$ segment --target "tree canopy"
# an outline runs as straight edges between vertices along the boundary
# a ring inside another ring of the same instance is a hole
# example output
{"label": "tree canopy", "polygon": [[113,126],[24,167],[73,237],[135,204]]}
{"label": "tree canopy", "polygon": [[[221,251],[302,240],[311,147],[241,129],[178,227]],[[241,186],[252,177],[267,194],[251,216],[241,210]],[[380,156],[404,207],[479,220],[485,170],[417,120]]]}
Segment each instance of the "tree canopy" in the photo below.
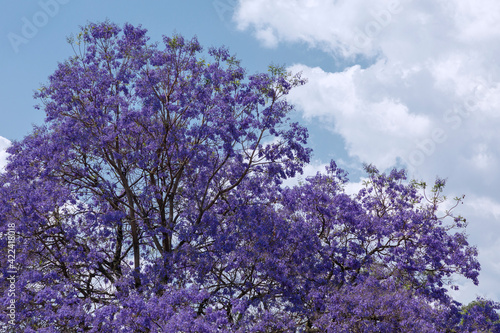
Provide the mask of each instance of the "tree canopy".
{"label": "tree canopy", "polygon": [[439,332],[500,331],[497,302],[481,299],[464,307],[450,297],[447,289],[458,274],[478,283],[479,266],[476,248],[467,242],[465,219],[448,211],[439,216],[445,182],[439,178],[429,190],[426,184],[407,180],[403,169],[382,174],[374,166],[366,165],[367,179],[357,195],[346,193],[347,174],[332,161],[326,170],[292,187],[283,186],[283,180],[300,174],[310,158],[307,129],[288,118],[293,108],[285,99],[290,90],[305,83],[303,77],[272,65],[267,73],[248,75],[226,48],[211,48],[205,53],[196,38],[188,40],[181,36],[164,37],[162,43],[149,43],[145,29],[127,24],[121,28],[109,22],[85,25],[78,36],[70,39],[76,54],[62,63],[35,95],[46,115],[46,122],[9,148],[10,158],[5,172],[0,175],[0,232],[9,236],[0,238],[0,304],[15,304],[15,312],[1,312],[3,323],[15,318],[9,330],[31,332]]}

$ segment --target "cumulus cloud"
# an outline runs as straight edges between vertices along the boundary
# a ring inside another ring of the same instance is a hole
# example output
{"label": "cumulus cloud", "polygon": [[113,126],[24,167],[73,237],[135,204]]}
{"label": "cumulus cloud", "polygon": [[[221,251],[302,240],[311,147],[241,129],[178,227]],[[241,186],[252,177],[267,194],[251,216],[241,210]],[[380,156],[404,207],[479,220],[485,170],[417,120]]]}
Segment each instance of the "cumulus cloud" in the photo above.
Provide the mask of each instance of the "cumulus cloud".
{"label": "cumulus cloud", "polygon": [[500,116],[500,69],[496,64],[500,45],[500,2],[483,0],[472,3],[463,0],[433,1],[388,0],[361,1],[297,0],[283,1],[241,0],[234,17],[240,29],[250,30],[267,46],[277,46],[281,42],[298,42],[321,48],[338,58],[360,55],[373,60],[363,67],[356,64],[334,73],[300,64],[290,67],[291,71],[301,71],[310,83],[293,91],[290,98],[308,119],[318,119],[333,132],[343,137],[347,154],[360,162],[372,163],[383,169],[393,166],[398,162],[406,166],[416,177],[448,175],[474,187],[481,183],[489,196],[496,190],[492,185],[500,182],[496,172],[499,166]]}
{"label": "cumulus cloud", "polygon": [[426,114],[411,113],[399,94],[388,94],[373,86],[366,78],[372,76],[377,76],[378,66],[374,66],[369,69],[362,69],[358,66],[353,66],[341,73],[328,73],[319,68],[311,68],[301,65],[296,65],[289,68],[294,72],[301,71],[309,80],[308,84],[293,91],[289,99],[300,108],[306,117],[317,117],[326,123],[331,124],[332,131],[342,135],[345,140],[348,153],[352,156],[360,158],[363,162],[372,163],[382,168],[386,168],[396,163],[396,157],[411,149],[414,141],[427,136],[431,130],[431,121]]}
{"label": "cumulus cloud", "polygon": [[[279,47],[280,43],[299,43],[328,52],[336,62],[352,64],[338,72],[328,72],[321,68],[297,64],[288,68],[293,72],[302,71],[309,83],[292,91],[290,99],[309,121],[317,121],[344,140],[346,151],[353,161],[371,163],[382,169],[389,168],[397,164],[407,166],[411,177],[431,181],[437,176],[448,177],[449,191],[453,195],[467,194],[474,198],[465,206],[465,212],[472,222],[469,228],[472,243],[478,244],[483,268],[483,287],[469,289],[500,298],[500,288],[491,281],[498,281],[498,242],[495,237],[500,231],[500,201],[498,194],[500,182],[500,68],[497,61],[500,48],[500,2],[493,0],[437,0],[375,0],[368,2],[360,0],[240,0],[234,17],[240,30],[249,31],[267,47]],[[363,63],[356,64],[356,59],[363,59]],[[486,227],[490,236],[483,235]]]}
{"label": "cumulus cloud", "polygon": [[4,151],[10,146],[10,142],[9,140],[5,138],[0,136],[0,173],[3,169],[4,171],[5,165],[7,164],[7,160],[8,154]]}
{"label": "cumulus cloud", "polygon": [[[378,33],[370,22],[380,15],[382,20],[392,20],[392,17],[384,17],[384,13],[374,10],[387,8],[388,1],[375,0],[371,2],[373,7],[371,12],[366,6],[366,2],[362,0],[341,1],[321,0],[277,0],[273,1],[257,0],[242,0],[234,17],[239,29],[252,29],[256,37],[267,45],[268,40],[295,42],[304,42],[314,47],[320,47],[326,50],[339,52],[345,56],[352,55],[362,50],[369,54],[375,53],[376,49],[370,37],[364,37],[366,29],[371,37]],[[391,3],[389,8],[395,12],[400,12],[401,3]]]}
{"label": "cumulus cloud", "polygon": [[500,36],[500,3],[494,0],[481,0],[473,2],[465,0],[432,1],[394,0],[373,0],[369,2],[361,0],[278,0],[273,1],[257,0],[240,0],[234,19],[240,30],[252,30],[257,38],[266,43],[271,37],[274,41],[287,42],[304,42],[314,47],[318,47],[347,56],[358,54],[373,55],[379,53],[390,55],[394,52],[400,57],[419,59],[431,52],[437,54],[458,42],[465,44],[479,44],[494,40]]}
{"label": "cumulus cloud", "polygon": [[346,68],[343,72],[331,73],[299,64],[290,67],[291,71],[302,71],[309,80],[307,85],[292,92],[291,99],[308,118],[317,118],[329,125],[330,129],[345,138],[347,154],[364,162],[374,163],[381,168],[386,168],[400,161],[417,174],[425,174],[426,168],[435,170],[436,159],[447,171],[449,165],[441,161],[458,161],[475,172],[491,171],[498,166],[496,143],[500,138],[499,96],[500,69],[495,64],[500,36],[498,14],[500,5],[493,1],[481,0],[473,4],[460,0],[441,1],[375,0],[368,4],[364,1],[292,0],[263,1],[257,0],[241,0],[235,18],[240,29],[249,29],[267,46],[275,46],[280,42],[300,42],[329,51],[336,57],[361,55],[373,58],[373,63],[363,69],[358,65]]}

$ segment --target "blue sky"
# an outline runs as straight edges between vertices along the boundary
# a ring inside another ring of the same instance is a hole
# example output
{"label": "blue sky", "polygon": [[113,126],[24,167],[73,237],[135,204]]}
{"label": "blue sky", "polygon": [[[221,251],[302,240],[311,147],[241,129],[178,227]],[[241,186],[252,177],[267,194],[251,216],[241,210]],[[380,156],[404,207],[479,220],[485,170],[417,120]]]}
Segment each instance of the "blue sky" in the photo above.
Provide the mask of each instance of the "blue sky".
{"label": "blue sky", "polygon": [[44,113],[34,109],[33,91],[46,81],[59,62],[72,55],[72,50],[65,38],[87,23],[108,19],[120,25],[127,22],[148,28],[152,42],[176,32],[188,37],[196,35],[205,47],[225,45],[242,60],[249,73],[266,71],[269,64],[285,65],[295,72],[301,71],[310,82],[292,92],[289,98],[296,106],[295,117],[310,129],[310,145],[315,152],[312,164],[306,168],[306,175],[315,173],[332,159],[350,172],[354,190],[359,186],[363,163],[373,163],[383,170],[396,166],[405,166],[412,177],[432,182],[436,176],[447,177],[449,197],[465,194],[467,199],[457,212],[468,218],[470,241],[478,246],[483,269],[478,288],[466,281],[458,280],[462,290],[453,293],[460,300],[466,302],[478,295],[500,300],[500,176],[500,67],[497,59],[500,49],[500,3],[496,0],[349,0],[186,0],[182,1],[79,0],[4,1],[0,17],[1,36],[0,43],[0,166],[5,163],[5,154],[1,152],[12,140],[19,140],[30,131],[32,124],[42,124]]}

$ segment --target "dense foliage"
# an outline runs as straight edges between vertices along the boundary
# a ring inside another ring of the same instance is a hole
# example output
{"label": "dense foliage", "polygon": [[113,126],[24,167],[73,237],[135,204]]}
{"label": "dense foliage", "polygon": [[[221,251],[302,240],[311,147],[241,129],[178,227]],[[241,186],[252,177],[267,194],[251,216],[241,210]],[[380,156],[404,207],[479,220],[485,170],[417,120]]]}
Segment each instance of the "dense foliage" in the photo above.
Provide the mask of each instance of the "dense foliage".
{"label": "dense foliage", "polygon": [[[268,73],[248,75],[225,48],[211,48],[205,54],[196,39],[187,40],[180,36],[164,37],[162,44],[149,44],[145,29],[126,24],[123,29],[107,22],[87,25],[71,42],[75,49],[75,56],[62,63],[36,95],[47,115],[46,123],[9,148],[10,160],[5,172],[0,175],[0,232],[14,236],[0,239],[0,303],[7,305],[15,298],[15,331],[34,332],[417,332],[499,331],[498,303],[480,299],[464,308],[447,296],[447,289],[453,276],[459,274],[477,283],[479,268],[476,249],[468,244],[464,232],[465,220],[448,212],[438,217],[444,183],[441,179],[426,193],[424,183],[407,182],[403,171],[394,170],[387,175],[367,165],[368,180],[356,196],[345,193],[346,174],[332,162],[326,170],[292,188],[283,186],[281,181],[300,173],[312,154],[306,146],[307,130],[287,118],[292,108],[283,97],[294,87],[304,83],[304,79],[273,66]],[[4,323],[9,322],[9,311],[0,315]],[[15,249],[15,260],[7,255]],[[15,291],[10,282],[15,277]]]}

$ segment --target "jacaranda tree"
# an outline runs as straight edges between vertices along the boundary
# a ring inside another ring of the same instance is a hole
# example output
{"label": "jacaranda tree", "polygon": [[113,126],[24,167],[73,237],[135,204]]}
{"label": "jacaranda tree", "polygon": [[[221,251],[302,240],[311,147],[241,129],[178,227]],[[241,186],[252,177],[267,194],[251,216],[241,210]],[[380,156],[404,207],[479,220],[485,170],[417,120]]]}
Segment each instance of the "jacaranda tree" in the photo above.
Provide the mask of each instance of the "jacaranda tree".
{"label": "jacaranda tree", "polygon": [[38,332],[451,332],[499,329],[497,304],[483,299],[463,308],[449,297],[446,289],[454,275],[462,275],[477,283],[479,268],[476,249],[468,244],[464,232],[465,220],[448,212],[438,217],[444,181],[438,180],[426,198],[424,183],[407,182],[403,171],[394,170],[387,175],[368,165],[366,186],[355,196],[345,194],[346,174],[332,162],[327,170],[290,189],[281,182],[300,173],[312,154],[306,146],[307,130],[287,118],[293,107],[283,99],[293,87],[304,84],[303,78],[272,66],[268,73],[247,75],[239,62],[224,48],[211,48],[205,53],[196,39],[186,40],[182,36],[164,37],[162,44],[150,44],[144,29],[127,24],[122,29],[108,22],[84,26],[79,35],[71,39],[76,55],[62,63],[35,95],[46,114],[46,122],[9,148],[10,158],[6,171],[0,175],[0,231],[5,237],[0,238],[0,305],[15,304],[15,311],[2,311],[1,318],[13,331]]}

